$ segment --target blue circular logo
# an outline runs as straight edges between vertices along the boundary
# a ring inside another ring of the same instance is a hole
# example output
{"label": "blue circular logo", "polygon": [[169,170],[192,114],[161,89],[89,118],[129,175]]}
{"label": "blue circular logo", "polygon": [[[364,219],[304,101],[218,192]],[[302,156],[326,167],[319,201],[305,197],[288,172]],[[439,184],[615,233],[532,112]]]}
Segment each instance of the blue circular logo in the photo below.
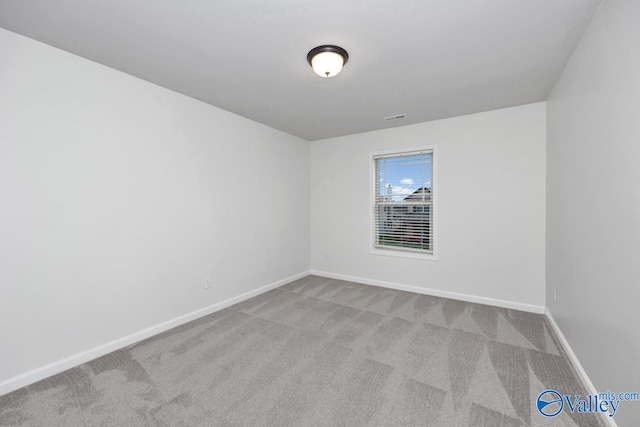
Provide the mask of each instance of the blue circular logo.
{"label": "blue circular logo", "polygon": [[561,395],[557,391],[553,390],[546,390],[539,395],[537,399],[537,408],[540,413],[541,414],[546,417],[555,417],[562,411],[564,406],[564,402]]}

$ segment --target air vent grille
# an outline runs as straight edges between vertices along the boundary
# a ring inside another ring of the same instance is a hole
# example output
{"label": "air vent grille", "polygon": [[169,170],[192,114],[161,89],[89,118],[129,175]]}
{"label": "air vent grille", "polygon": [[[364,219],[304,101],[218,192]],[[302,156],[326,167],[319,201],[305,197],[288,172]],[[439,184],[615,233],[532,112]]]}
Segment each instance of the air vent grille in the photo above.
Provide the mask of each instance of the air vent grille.
{"label": "air vent grille", "polygon": [[396,114],[398,115],[386,116],[388,117],[383,117],[383,120],[387,121],[391,121],[401,119],[406,118],[406,114]]}

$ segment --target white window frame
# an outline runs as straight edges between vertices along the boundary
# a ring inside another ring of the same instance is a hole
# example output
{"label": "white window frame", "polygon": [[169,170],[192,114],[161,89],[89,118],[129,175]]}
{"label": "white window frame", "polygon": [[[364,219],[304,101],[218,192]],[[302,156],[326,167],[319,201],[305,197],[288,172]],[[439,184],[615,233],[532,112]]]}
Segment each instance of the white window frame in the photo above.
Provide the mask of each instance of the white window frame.
{"label": "white window frame", "polygon": [[[370,207],[369,205],[370,221],[370,240],[369,245],[371,254],[436,261],[438,258],[438,250],[439,244],[438,231],[439,227],[438,210],[438,145],[434,145],[393,149],[381,151],[370,152],[369,157]],[[417,152],[418,151],[432,151],[432,199],[432,253],[424,253],[398,248],[382,248],[376,245],[376,226],[375,211],[376,207],[375,200],[376,195],[375,170],[375,156],[400,154]]]}

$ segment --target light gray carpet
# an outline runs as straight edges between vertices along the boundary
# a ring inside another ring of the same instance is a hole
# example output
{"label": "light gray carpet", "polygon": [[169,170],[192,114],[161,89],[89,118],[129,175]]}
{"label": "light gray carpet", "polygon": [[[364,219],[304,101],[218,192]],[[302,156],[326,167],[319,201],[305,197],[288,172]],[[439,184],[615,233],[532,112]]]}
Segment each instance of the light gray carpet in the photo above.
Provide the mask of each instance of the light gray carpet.
{"label": "light gray carpet", "polygon": [[557,418],[545,419],[535,409],[537,394],[549,388],[568,393],[585,393],[544,316],[342,281],[310,276],[110,354],[0,398],[0,425],[43,426],[348,426],[368,425],[377,426],[601,426],[598,416],[563,412]]}

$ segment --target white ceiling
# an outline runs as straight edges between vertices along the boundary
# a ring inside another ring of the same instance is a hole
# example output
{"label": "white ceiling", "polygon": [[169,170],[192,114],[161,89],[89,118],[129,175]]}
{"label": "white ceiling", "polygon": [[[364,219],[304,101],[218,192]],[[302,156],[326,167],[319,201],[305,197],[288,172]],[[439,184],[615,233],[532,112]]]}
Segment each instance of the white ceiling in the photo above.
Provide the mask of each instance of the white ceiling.
{"label": "white ceiling", "polygon": [[[285,0],[1,0],[0,5],[0,26],[303,138],[313,140],[456,116],[545,100],[602,0]],[[351,58],[340,75],[327,80],[315,75],[306,61],[307,51],[321,44],[337,44],[347,50]],[[406,112],[408,118],[386,123],[382,117]]]}

